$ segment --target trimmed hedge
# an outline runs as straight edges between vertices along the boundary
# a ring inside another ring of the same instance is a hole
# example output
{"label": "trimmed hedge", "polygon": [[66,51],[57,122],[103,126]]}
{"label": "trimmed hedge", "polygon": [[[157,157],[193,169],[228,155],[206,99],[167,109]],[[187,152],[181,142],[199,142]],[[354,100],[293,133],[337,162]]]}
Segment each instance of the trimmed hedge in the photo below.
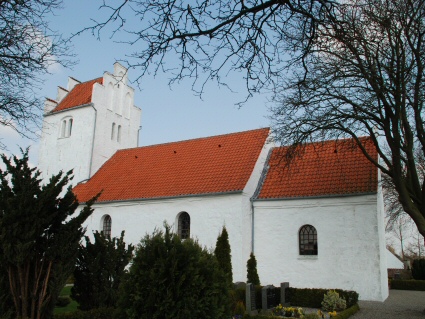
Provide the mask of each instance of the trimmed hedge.
{"label": "trimmed hedge", "polygon": [[424,291],[425,291],[425,280],[391,280],[390,284],[391,288],[392,289],[405,290]]}
{"label": "trimmed hedge", "polygon": [[294,288],[290,287],[286,289],[285,293],[290,304],[302,307],[320,308],[323,306],[321,304],[323,300],[325,294],[330,290],[334,290],[339,293],[340,297],[345,299],[348,309],[358,303],[358,293],[354,291],[349,291],[338,289],[321,289],[299,288]]}
{"label": "trimmed hedge", "polygon": [[86,311],[76,310],[78,311],[59,314],[55,314],[53,318],[56,319],[114,319],[114,314],[115,310],[110,308],[100,308],[98,309],[94,309]]}
{"label": "trimmed hedge", "polygon": [[337,314],[339,315],[336,316],[332,318],[336,319],[346,319],[358,312],[360,308],[359,308],[358,304],[356,304],[352,306]]}

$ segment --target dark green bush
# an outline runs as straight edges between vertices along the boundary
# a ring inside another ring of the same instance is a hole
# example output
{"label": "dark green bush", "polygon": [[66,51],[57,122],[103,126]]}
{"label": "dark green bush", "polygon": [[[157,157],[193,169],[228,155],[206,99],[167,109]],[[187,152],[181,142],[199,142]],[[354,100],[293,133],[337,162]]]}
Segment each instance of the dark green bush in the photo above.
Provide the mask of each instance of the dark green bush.
{"label": "dark green bush", "polygon": [[56,307],[65,307],[70,304],[71,300],[69,297],[65,296],[59,296],[56,302]]}
{"label": "dark green bush", "polygon": [[260,281],[257,270],[257,262],[254,254],[251,251],[250,257],[247,262],[247,282],[256,285],[260,285]]}
{"label": "dark green bush", "polygon": [[303,307],[321,308],[321,304],[323,300],[325,294],[330,290],[335,290],[340,296],[342,298],[346,300],[346,304],[348,308],[354,306],[358,301],[358,293],[354,291],[347,291],[339,289],[318,289],[300,288],[296,288],[288,287],[285,292],[287,299],[292,305]]}
{"label": "dark green bush", "polygon": [[356,304],[352,306],[339,313],[338,314],[335,318],[334,316],[333,319],[346,319],[355,314],[360,309],[358,305],[359,304]]}
{"label": "dark green bush", "polygon": [[214,253],[217,259],[219,266],[222,270],[228,279],[229,287],[232,286],[233,280],[232,272],[231,255],[231,251],[228,234],[226,228],[223,226],[222,232],[217,239],[216,243],[216,247]]}
{"label": "dark green bush", "polygon": [[165,233],[157,230],[151,235],[146,235],[139,245],[128,275],[122,286],[120,299],[118,304],[119,318],[132,319],[158,319],[162,318],[185,319],[217,319],[230,317],[230,311],[227,279],[219,267],[215,256],[201,247],[196,241],[189,239],[183,240],[177,235],[171,233],[169,225],[165,225]]}
{"label": "dark green bush", "polygon": [[80,310],[73,312],[59,314],[55,314],[53,318],[56,319],[114,319],[114,309],[108,308],[100,308],[98,309],[94,309],[86,311],[82,311]]}
{"label": "dark green bush", "polygon": [[391,283],[391,289],[405,290],[424,291],[425,291],[425,280],[392,280]]}
{"label": "dark green bush", "polygon": [[425,280],[425,259],[414,259],[412,265],[412,275],[415,280]]}
{"label": "dark green bush", "polygon": [[119,286],[126,272],[125,268],[131,260],[134,248],[131,244],[126,247],[124,240],[124,230],[119,238],[106,236],[101,232],[94,232],[94,243],[91,243],[89,237],[85,236],[86,245],[80,245],[78,258],[74,272],[74,285],[71,291],[71,297],[79,303],[79,309],[86,310],[101,308],[115,308],[118,298]]}

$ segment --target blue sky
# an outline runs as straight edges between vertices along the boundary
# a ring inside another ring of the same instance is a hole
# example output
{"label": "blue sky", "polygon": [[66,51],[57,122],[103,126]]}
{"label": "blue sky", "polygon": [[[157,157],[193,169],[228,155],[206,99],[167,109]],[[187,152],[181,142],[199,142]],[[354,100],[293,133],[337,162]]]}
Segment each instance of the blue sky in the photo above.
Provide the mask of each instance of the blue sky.
{"label": "blue sky", "polygon": [[[233,74],[231,80],[235,92],[231,92],[225,88],[220,88],[213,82],[208,84],[202,100],[191,90],[192,81],[187,80],[179,84],[175,84],[170,88],[168,84],[169,75],[160,73],[157,77],[150,76],[144,77],[139,88],[136,83],[129,84],[136,88],[135,104],[142,109],[142,128],[139,142],[141,146],[194,138],[259,128],[269,126],[266,95],[258,95],[247,102],[241,109],[234,104],[244,99],[246,92],[244,86],[243,77]],[[78,62],[71,70],[60,67],[53,68],[53,74],[47,77],[40,93],[44,97],[56,98],[57,86],[66,87],[68,75],[81,81],[85,81],[102,76],[104,71],[113,71],[113,63],[118,60],[122,60],[138,49],[137,44],[133,46],[117,42],[123,39],[121,34],[112,39],[110,29],[106,29],[101,34],[100,41],[89,32],[73,38],[73,51],[76,55]],[[61,33],[67,37],[87,26],[92,24],[91,18],[99,20],[106,11],[98,11],[102,1],[64,0],[63,9],[59,10],[51,20],[51,28]],[[19,152],[17,146],[25,147],[31,144],[30,160],[36,166],[38,159],[38,140],[32,141],[20,139],[15,133],[0,127],[0,135],[13,153]],[[135,79],[138,74],[138,70],[129,70],[129,80]],[[178,63],[171,59],[169,63]]]}

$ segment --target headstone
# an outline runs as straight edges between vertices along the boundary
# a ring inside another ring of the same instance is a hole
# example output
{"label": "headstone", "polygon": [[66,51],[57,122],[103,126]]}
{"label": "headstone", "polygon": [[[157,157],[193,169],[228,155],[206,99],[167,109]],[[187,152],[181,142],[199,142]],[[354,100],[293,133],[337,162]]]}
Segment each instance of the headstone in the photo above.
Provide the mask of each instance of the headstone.
{"label": "headstone", "polygon": [[277,306],[278,301],[276,300],[277,298],[275,288],[273,285],[269,285],[262,288],[262,308],[263,310],[267,310],[273,307]]}
{"label": "headstone", "polygon": [[250,315],[253,311],[256,311],[256,304],[255,291],[255,287],[253,284],[249,283],[247,284],[246,285],[246,309]]}
{"label": "headstone", "polygon": [[280,303],[285,307],[289,306],[289,301],[287,299],[286,292],[286,288],[289,288],[289,282],[284,282],[280,284],[281,290]]}

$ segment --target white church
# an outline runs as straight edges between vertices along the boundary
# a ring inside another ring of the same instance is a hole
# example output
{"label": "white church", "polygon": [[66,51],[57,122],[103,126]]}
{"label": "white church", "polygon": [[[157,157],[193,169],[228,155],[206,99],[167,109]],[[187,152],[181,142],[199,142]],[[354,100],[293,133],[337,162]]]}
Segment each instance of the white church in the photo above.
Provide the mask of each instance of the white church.
{"label": "white church", "polygon": [[[115,62],[113,73],[105,72],[102,77],[84,83],[70,77],[67,88],[58,87],[57,99],[47,99],[45,103],[43,129],[40,145],[39,168],[46,178],[61,171],[74,170],[74,191],[81,204],[102,192],[94,207],[94,214],[86,221],[87,235],[97,230],[117,237],[125,229],[125,242],[137,244],[144,235],[162,227],[165,220],[182,238],[195,237],[204,246],[213,248],[223,225],[228,229],[231,250],[234,281],[246,281],[246,264],[251,252],[255,254],[261,283],[278,285],[286,280],[292,287],[307,288],[338,288],[358,291],[361,300],[385,300],[388,295],[383,199],[379,181],[379,172],[364,156],[352,140],[329,141],[307,145],[301,155],[288,167],[282,159],[286,147],[275,147],[270,140],[268,128],[143,147],[137,147],[142,112],[134,103],[134,89],[128,86],[127,69]],[[373,155],[373,146],[369,138],[362,138],[364,145]]]}

